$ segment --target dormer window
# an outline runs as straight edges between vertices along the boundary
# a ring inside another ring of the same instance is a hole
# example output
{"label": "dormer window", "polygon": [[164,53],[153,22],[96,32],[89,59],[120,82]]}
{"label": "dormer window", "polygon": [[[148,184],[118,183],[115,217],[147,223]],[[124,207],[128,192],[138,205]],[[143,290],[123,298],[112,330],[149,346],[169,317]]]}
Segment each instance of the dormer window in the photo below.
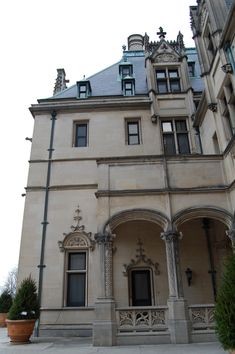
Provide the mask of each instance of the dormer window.
{"label": "dormer window", "polygon": [[122,79],[128,76],[132,76],[133,74],[133,68],[132,64],[121,64],[119,67],[119,73]]}
{"label": "dormer window", "polygon": [[83,81],[85,80],[77,82],[78,93],[78,97],[79,99],[83,99],[88,98],[91,94],[91,89],[90,82],[88,81]]}
{"label": "dormer window", "polygon": [[133,96],[135,93],[135,80],[132,78],[128,76],[126,77],[122,80],[122,84],[123,94],[125,96]]}

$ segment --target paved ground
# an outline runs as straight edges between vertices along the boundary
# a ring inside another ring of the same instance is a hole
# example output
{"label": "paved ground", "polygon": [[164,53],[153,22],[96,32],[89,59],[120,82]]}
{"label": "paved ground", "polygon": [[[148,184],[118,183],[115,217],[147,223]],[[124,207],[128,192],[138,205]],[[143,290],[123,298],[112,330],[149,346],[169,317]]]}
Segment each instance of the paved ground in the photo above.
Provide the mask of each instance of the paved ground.
{"label": "paved ground", "polygon": [[92,347],[90,338],[33,338],[31,344],[21,345],[14,345],[10,344],[7,335],[6,329],[0,328],[0,354],[36,354],[40,353],[45,354],[92,354],[96,353],[101,354],[174,354],[223,354],[225,353],[220,347],[219,343],[213,343],[178,345],[171,345],[167,344],[163,345],[148,345],[130,346],[108,347]]}

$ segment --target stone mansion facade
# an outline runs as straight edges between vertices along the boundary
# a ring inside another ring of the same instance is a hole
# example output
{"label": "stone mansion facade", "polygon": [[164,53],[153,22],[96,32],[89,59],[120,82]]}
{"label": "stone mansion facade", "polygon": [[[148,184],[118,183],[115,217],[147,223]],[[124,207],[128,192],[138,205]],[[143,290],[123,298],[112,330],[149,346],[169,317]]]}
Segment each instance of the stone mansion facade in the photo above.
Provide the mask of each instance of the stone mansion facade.
{"label": "stone mansion facade", "polygon": [[59,69],[53,96],[46,99],[41,99],[29,108],[35,120],[29,168],[19,263],[19,281],[30,274],[37,280],[41,312],[37,330],[39,335],[92,336],[94,346],[145,343],[185,343],[211,340],[215,337],[213,311],[225,259],[235,246],[235,75],[235,2],[227,0],[198,0],[198,5],[190,7],[192,30],[196,48],[186,48],[180,31],[175,40],[168,40],[166,32],[160,27],[155,40],[151,41],[148,35],[133,34],[128,37],[128,46],[124,46],[121,60],[89,78],[84,79],[67,88],[65,69]]}

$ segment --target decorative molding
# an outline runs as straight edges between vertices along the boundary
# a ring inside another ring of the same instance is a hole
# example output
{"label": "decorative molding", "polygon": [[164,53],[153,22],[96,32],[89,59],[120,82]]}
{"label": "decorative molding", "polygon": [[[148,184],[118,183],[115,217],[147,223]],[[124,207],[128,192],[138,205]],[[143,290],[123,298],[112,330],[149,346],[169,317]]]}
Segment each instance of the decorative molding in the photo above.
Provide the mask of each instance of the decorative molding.
{"label": "decorative molding", "polygon": [[88,249],[88,248],[92,251],[94,250],[95,242],[92,238],[92,233],[90,232],[88,233],[83,230],[85,230],[85,226],[80,224],[82,217],[79,215],[80,213],[79,205],[75,212],[74,221],[76,222],[75,225],[71,225],[72,232],[67,233],[63,233],[64,237],[63,241],[58,241],[58,245],[61,252],[63,252],[67,249]]}
{"label": "decorative molding", "polygon": [[157,55],[155,59],[155,62],[159,63],[162,62],[178,62],[179,60],[179,58],[175,55],[171,53],[161,53]]}
{"label": "decorative molding", "polygon": [[143,263],[147,264],[149,266],[154,268],[154,271],[156,275],[158,275],[160,274],[159,267],[159,263],[155,262],[155,263],[149,258],[145,255],[145,250],[144,250],[142,241],[139,238],[137,244],[139,246],[136,250],[137,252],[136,257],[135,255],[136,259],[131,259],[131,262],[128,264],[124,264],[123,266],[125,270],[123,271],[123,275],[128,276],[128,274],[129,270],[135,267],[142,262]]}
{"label": "decorative molding", "polygon": [[180,240],[184,237],[183,236],[182,232],[178,232],[174,230],[169,230],[165,232],[162,232],[160,236],[162,240],[166,241],[167,242],[173,242],[179,240]]}

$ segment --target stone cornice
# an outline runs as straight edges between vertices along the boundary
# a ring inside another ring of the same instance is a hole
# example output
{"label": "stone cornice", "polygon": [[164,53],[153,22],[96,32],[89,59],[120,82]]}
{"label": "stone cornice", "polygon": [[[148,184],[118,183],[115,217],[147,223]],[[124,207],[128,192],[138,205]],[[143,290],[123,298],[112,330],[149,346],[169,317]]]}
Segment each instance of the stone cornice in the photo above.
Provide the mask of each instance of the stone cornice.
{"label": "stone cornice", "polygon": [[83,100],[83,101],[75,99],[63,99],[58,100],[52,99],[39,100],[37,104],[33,104],[29,109],[32,115],[49,113],[52,111],[56,111],[57,113],[64,112],[84,111],[89,110],[100,109],[105,110],[103,109],[121,110],[138,108],[149,109],[150,107],[151,101],[147,95],[146,96],[142,95],[138,96],[137,95],[132,97],[122,97],[124,96],[116,97],[106,97]]}
{"label": "stone cornice", "polygon": [[104,197],[110,197],[141,196],[145,196],[149,195],[150,196],[155,195],[166,194],[184,194],[207,193],[205,194],[212,193],[223,193],[232,190],[235,186],[235,179],[230,185],[214,186],[195,187],[187,188],[171,188],[153,189],[119,190],[98,190],[95,194],[97,198]]}

